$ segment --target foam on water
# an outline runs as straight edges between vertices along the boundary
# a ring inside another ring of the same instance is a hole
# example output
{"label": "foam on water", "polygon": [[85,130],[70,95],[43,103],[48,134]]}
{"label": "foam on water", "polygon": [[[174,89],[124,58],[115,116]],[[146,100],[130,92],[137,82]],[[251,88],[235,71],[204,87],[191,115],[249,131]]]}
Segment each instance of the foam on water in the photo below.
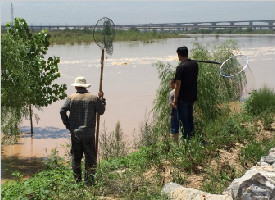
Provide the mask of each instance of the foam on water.
{"label": "foam on water", "polygon": [[[122,66],[124,64],[122,63],[132,64],[130,65],[137,64],[152,64],[157,61],[168,62],[176,61],[178,60],[177,56],[173,55],[168,55],[170,56],[160,57],[135,57],[117,58],[109,58],[104,60],[104,64],[107,65],[115,65],[119,63],[121,63]],[[89,66],[100,66],[100,59],[84,59],[82,60],[61,60],[60,64],[65,65],[82,64],[86,64]]]}

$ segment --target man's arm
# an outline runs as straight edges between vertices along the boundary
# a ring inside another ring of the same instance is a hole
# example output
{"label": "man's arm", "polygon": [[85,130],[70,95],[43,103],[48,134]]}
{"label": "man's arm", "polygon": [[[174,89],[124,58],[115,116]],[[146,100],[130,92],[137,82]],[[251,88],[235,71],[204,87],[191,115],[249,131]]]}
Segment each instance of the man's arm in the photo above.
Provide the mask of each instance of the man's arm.
{"label": "man's arm", "polygon": [[68,99],[67,98],[64,104],[61,108],[60,112],[61,118],[63,122],[63,124],[67,127],[65,128],[70,130],[69,118],[68,117],[66,113],[66,112],[70,110],[70,100]]}

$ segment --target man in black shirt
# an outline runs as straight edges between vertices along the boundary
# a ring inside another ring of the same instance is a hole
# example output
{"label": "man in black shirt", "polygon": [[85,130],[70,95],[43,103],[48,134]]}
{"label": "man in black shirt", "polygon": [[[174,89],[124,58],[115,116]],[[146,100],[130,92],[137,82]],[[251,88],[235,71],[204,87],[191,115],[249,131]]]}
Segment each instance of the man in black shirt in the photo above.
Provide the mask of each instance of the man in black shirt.
{"label": "man in black shirt", "polygon": [[174,103],[177,107],[179,120],[182,122],[184,130],[183,137],[185,139],[190,139],[192,136],[192,131],[194,130],[193,115],[193,107],[194,103],[197,99],[197,86],[198,68],[198,64],[194,61],[188,59],[188,48],[184,46],[177,49],[178,57],[181,62],[177,68],[176,67],[176,72],[175,76],[176,82],[175,92]]}

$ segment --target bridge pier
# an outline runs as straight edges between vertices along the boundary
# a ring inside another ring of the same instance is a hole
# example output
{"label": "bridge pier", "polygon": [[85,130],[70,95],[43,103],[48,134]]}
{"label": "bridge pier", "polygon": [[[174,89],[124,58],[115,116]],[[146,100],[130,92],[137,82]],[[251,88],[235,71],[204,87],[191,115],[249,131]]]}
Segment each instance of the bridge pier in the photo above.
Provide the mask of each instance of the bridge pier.
{"label": "bridge pier", "polygon": [[216,22],[212,22],[211,24],[213,27],[212,26],[211,30],[215,30],[216,29],[216,25],[217,23]]}
{"label": "bridge pier", "polygon": [[269,30],[273,30],[275,28],[271,27],[274,25],[274,22],[270,22],[268,23],[269,27]]}

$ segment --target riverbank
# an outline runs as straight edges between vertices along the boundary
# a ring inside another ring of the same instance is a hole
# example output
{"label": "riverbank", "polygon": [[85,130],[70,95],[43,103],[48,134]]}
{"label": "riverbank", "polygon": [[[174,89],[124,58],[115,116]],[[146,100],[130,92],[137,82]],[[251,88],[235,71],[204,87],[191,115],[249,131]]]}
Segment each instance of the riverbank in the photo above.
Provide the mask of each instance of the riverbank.
{"label": "riverbank", "polygon": [[[151,43],[161,39],[176,38],[202,37],[221,37],[219,36],[226,37],[275,37],[275,32],[271,30],[253,30],[249,31],[245,30],[231,30],[210,31],[212,30],[205,31],[201,30],[197,31],[180,31],[182,32],[170,31],[159,32],[153,30],[144,32],[140,31],[134,28],[129,30],[116,30],[114,42],[135,41],[140,41],[146,43]],[[47,32],[51,35],[50,42],[52,44],[59,44],[57,45],[69,44],[94,43],[93,34],[93,30],[87,29],[66,29],[64,30],[52,30]],[[2,34],[5,34],[5,31],[2,31]]]}
{"label": "riverbank", "polygon": [[[231,138],[227,138],[226,142],[209,137],[207,141],[214,141],[203,145],[199,138],[195,138],[189,143],[181,143],[175,146],[170,140],[166,145],[162,143],[144,148],[140,148],[139,151],[132,153],[127,156],[106,159],[101,161],[99,166],[95,184],[90,187],[85,187],[82,183],[78,184],[73,184],[73,174],[70,168],[69,162],[66,162],[56,154],[48,158],[48,163],[43,166],[35,161],[27,163],[35,169],[31,172],[36,175],[30,178],[29,174],[24,174],[25,171],[19,170],[19,172],[13,174],[13,181],[9,181],[2,185],[2,198],[15,199],[26,197],[53,199],[57,197],[60,199],[68,199],[69,197],[77,199],[95,199],[99,198],[116,199],[167,199],[161,193],[162,186],[172,181],[187,188],[199,189],[205,192],[220,194],[234,179],[242,176],[244,172],[259,161],[260,157],[266,155],[270,148],[274,147],[275,138],[274,136],[275,124],[273,123],[271,129],[266,130],[259,120],[256,124],[252,121],[243,121],[238,118],[236,122],[237,129],[241,132],[246,131],[244,137],[238,139],[233,135],[226,133]],[[168,144],[170,145],[169,155],[160,150]],[[180,156],[182,151],[187,151],[186,158],[192,162],[189,163]],[[247,132],[247,129],[252,130],[260,130],[255,132]],[[238,126],[239,122],[246,125]],[[217,149],[213,146],[220,146]],[[202,161],[199,157],[203,157]],[[201,160],[199,163],[197,159]]]}
{"label": "riverbank", "polygon": [[[161,39],[176,38],[202,37],[212,36],[217,37],[255,37],[274,37],[275,34],[265,33],[260,34],[258,33],[236,33],[238,34],[230,33],[232,34],[224,33],[213,33],[215,34],[209,33],[189,33],[163,32],[152,31],[142,32],[136,29],[132,29],[127,31],[116,30],[114,42],[135,41],[140,41],[146,43],[151,43]],[[89,43],[93,43],[94,41],[92,34],[93,34],[91,30],[61,30],[59,31],[53,31],[49,32],[51,36],[50,40],[51,44],[60,44]]]}
{"label": "riverbank", "polygon": [[[146,43],[151,43],[155,41],[155,40],[171,38],[184,38],[189,37],[184,35],[179,35],[172,33],[162,33],[154,31],[142,32],[136,29],[132,29],[127,31],[116,30],[114,42],[129,41],[140,41]],[[65,44],[84,43],[94,43],[93,32],[92,30],[58,30],[60,31],[54,30],[56,31],[51,31],[49,32],[51,36],[50,41],[51,44]]]}
{"label": "riverbank", "polygon": [[[19,135],[17,141],[11,144],[1,144],[1,184],[13,179],[14,177],[12,174],[15,172],[20,172],[23,176],[24,179],[31,178],[34,174],[44,170],[44,166],[43,162],[51,155],[51,151],[54,149],[58,152],[61,157],[66,157],[69,151],[70,140],[69,139],[69,134],[67,131],[55,129],[55,131],[47,129],[42,129],[34,128],[35,133],[33,137],[26,131],[26,132]],[[24,131],[24,127],[20,129]],[[3,138],[3,133],[1,137]],[[63,135],[61,132],[63,131]]]}

